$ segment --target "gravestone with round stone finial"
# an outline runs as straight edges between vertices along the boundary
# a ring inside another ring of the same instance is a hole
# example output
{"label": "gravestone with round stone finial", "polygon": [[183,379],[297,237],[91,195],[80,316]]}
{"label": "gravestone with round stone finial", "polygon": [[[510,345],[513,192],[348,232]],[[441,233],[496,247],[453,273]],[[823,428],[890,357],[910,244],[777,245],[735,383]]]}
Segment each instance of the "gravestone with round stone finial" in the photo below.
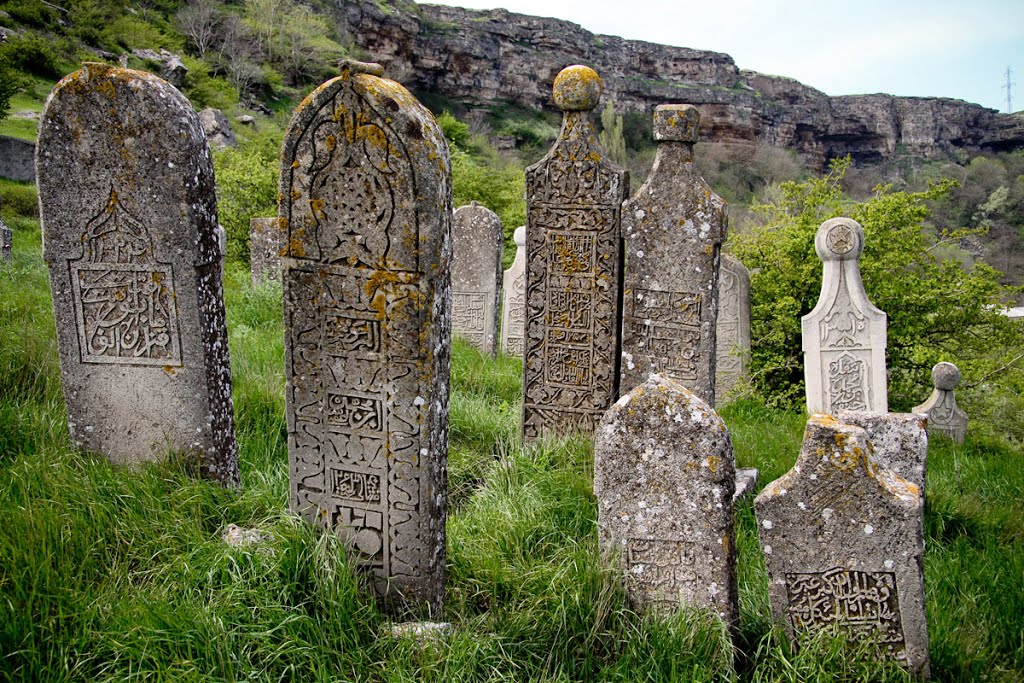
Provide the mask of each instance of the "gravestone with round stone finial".
{"label": "gravestone with round stone finial", "polygon": [[123,464],[162,459],[171,451],[191,451],[201,455],[203,475],[233,486],[239,482],[212,159],[200,121],[186,98],[168,83],[150,74],[91,62],[59,82],[48,99],[41,120],[36,161],[45,259],[49,268],[63,384],[71,435],[76,444]]}
{"label": "gravestone with round stone finial", "polygon": [[482,352],[493,357],[497,351],[500,292],[502,272],[501,261],[503,238],[501,219],[493,212],[475,201],[454,211],[452,228],[453,250],[451,271],[452,293],[452,333],[465,339]]}
{"label": "gravestone with round stone finial", "polygon": [[280,224],[287,234],[283,271],[290,507],[308,520],[337,532],[347,545],[351,565],[370,577],[372,588],[390,610],[424,604],[433,615],[440,612],[444,592],[446,481],[450,345],[451,172],[447,142],[432,115],[402,85],[384,78],[380,65],[345,61],[339,76],[324,83],[299,105],[286,131],[281,158]]}
{"label": "gravestone with round stone finial", "polygon": [[671,612],[685,606],[709,609],[731,625],[738,621],[734,520],[735,462],[729,433],[719,415],[703,400],[671,378],[654,375],[620,399],[605,414],[596,433],[594,490],[598,501],[599,541],[603,552],[618,558],[630,599],[637,608]]}
{"label": "gravestone with round stone finial", "polygon": [[693,148],[698,138],[700,115],[695,106],[671,104],[655,108],[653,129],[658,151],[648,180],[624,205],[622,222],[626,256],[623,291],[621,380],[619,389],[624,392],[641,383],[654,371],[675,379],[713,406],[715,399],[716,322],[718,313],[718,283],[721,245],[727,235],[726,203],[708,187],[693,166]]}
{"label": "gravestone with round stone finial", "polygon": [[954,391],[960,382],[961,372],[955,364],[947,362],[940,362],[933,367],[932,376],[934,389],[928,399],[922,404],[914,408],[914,413],[922,413],[928,415],[927,426],[928,432],[942,434],[959,443],[964,442],[968,420],[968,414],[957,406]]}
{"label": "gravestone with round stone finial", "polygon": [[503,273],[503,297],[501,335],[501,349],[506,354],[523,357],[523,334],[525,311],[525,264],[526,226],[519,226],[514,232],[513,239],[516,246],[516,254],[511,267]]}
{"label": "gravestone with round stone finial", "polygon": [[737,385],[746,374],[751,350],[750,322],[751,310],[749,271],[738,259],[723,252],[719,277],[719,307],[716,328],[716,346],[715,389],[716,403],[721,404],[733,392]]}
{"label": "gravestone with round stone finial", "polygon": [[809,418],[797,463],[787,474],[766,486],[754,501],[760,544],[766,560],[772,616],[795,645],[800,635],[822,631],[833,631],[857,643],[874,645],[880,658],[897,661],[912,673],[927,678],[929,663],[922,560],[924,551],[923,498],[917,486],[876,463],[866,430],[836,421],[832,416],[817,414]]}
{"label": "gravestone with round stone finial", "polygon": [[620,329],[621,247],[621,205],[628,192],[628,172],[606,160],[589,113],[598,105],[603,86],[598,74],[588,67],[576,65],[561,70],[553,85],[554,101],[564,114],[559,136],[545,157],[526,170],[527,221],[523,431],[524,439],[536,439],[546,432],[559,433],[578,432],[592,434],[599,418],[617,397]]}
{"label": "gravestone with round stone finial", "polygon": [[815,248],[823,263],[823,280],[819,299],[814,309],[802,318],[802,340],[806,386],[807,408],[810,413],[834,414],[841,410],[887,413],[886,340],[886,315],[869,301],[862,282],[859,261],[864,245],[864,233],[860,224],[850,218],[834,218],[821,224],[815,238]]}

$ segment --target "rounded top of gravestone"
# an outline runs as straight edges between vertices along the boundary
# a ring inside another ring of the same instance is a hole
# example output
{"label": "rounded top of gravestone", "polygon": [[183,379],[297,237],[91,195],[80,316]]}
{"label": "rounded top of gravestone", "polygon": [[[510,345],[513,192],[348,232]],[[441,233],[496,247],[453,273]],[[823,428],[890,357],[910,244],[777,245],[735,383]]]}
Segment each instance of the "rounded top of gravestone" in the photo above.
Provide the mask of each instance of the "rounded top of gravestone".
{"label": "rounded top of gravestone", "polygon": [[677,141],[687,143],[695,143],[698,139],[700,120],[700,113],[693,105],[677,104],[667,104],[656,107],[654,114],[653,132],[655,141]]}
{"label": "rounded top of gravestone", "polygon": [[526,242],[526,229],[525,225],[516,228],[513,235],[513,239],[516,246],[525,246]]}
{"label": "rounded top of gravestone", "polygon": [[934,387],[941,390],[952,391],[959,385],[961,378],[961,372],[955,364],[948,362],[940,362],[933,367],[932,372],[932,378]]}
{"label": "rounded top of gravestone", "polygon": [[589,111],[597,108],[603,89],[603,85],[598,73],[591,68],[583,65],[572,65],[564,69],[556,76],[553,86],[553,97],[556,105],[563,111]]}
{"label": "rounded top of gravestone", "polygon": [[339,72],[344,76],[348,74],[366,74],[379,77],[384,77],[384,67],[377,63],[362,62],[350,59],[345,59],[340,61],[339,66]]}
{"label": "rounded top of gravestone", "polygon": [[815,239],[815,246],[818,256],[824,261],[838,261],[855,260],[859,258],[863,250],[864,242],[864,232],[862,226],[855,220],[844,217],[830,219],[822,223],[817,232]]}

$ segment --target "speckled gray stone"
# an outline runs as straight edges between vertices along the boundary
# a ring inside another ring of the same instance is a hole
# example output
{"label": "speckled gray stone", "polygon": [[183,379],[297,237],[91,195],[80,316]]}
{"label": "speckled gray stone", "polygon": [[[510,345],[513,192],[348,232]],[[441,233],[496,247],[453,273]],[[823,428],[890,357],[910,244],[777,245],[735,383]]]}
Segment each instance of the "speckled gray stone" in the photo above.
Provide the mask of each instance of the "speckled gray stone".
{"label": "speckled gray stone", "polygon": [[954,390],[960,384],[961,373],[955,364],[947,362],[940,362],[933,367],[932,376],[934,389],[928,399],[922,404],[914,408],[915,413],[927,414],[927,427],[929,434],[943,434],[958,443],[964,442],[969,417],[966,412],[957,407]]}
{"label": "speckled gray stone", "polygon": [[0,217],[0,260],[5,262],[10,260],[13,243],[13,232],[3,221]]}
{"label": "speckled gray stone", "polygon": [[250,218],[250,257],[251,281],[255,285],[270,281],[281,282],[281,254],[287,243],[287,233],[276,216],[268,218]]}
{"label": "speckled gray stone", "polygon": [[718,287],[721,245],[727,232],[727,213],[724,201],[709,188],[693,166],[693,148],[698,136],[700,114],[692,105],[659,105],[654,112],[654,137],[658,144],[655,161],[647,181],[623,207],[623,231],[626,252],[622,321],[622,352],[620,389],[623,393],[643,382],[653,371],[675,379],[713,406],[715,402],[716,325],[718,313]]}
{"label": "speckled gray stone", "polygon": [[733,503],[735,484],[735,466],[730,436],[723,421],[708,404],[671,378],[654,375],[620,399],[604,416],[596,433],[594,489],[598,502],[599,540],[603,553],[616,558],[624,574],[629,596],[636,609],[670,612],[684,606],[709,609],[731,625],[738,619]]}
{"label": "speckled gray stone", "polygon": [[77,445],[123,464],[162,459],[170,451],[193,451],[201,455],[203,475],[232,486],[239,482],[211,156],[199,119],[185,97],[168,83],[152,75],[101,64],[88,64],[57,83],[42,113],[36,162],[44,242],[44,258],[49,267],[63,383],[71,435]]}
{"label": "speckled gray stone", "polygon": [[923,499],[916,486],[875,462],[867,432],[859,427],[841,424],[831,417],[819,414],[809,418],[800,455],[792,470],[764,488],[754,501],[760,544],[766,560],[773,619],[783,627],[792,643],[797,634],[833,628],[853,641],[872,641],[877,644],[879,657],[896,660],[917,676],[927,677],[929,665],[922,562],[923,552]]}
{"label": "speckled gray stone", "polygon": [[554,80],[553,98],[564,114],[559,136],[545,157],[526,170],[527,238],[523,429],[524,440],[532,440],[547,432],[592,434],[603,413],[617,399],[620,334],[621,243],[621,206],[628,193],[628,172],[606,160],[590,115],[599,102],[603,86],[596,72],[585,66],[575,65],[563,69]]}
{"label": "speckled gray stone", "polygon": [[865,429],[873,445],[875,461],[881,466],[889,469],[918,487],[920,493],[924,496],[927,465],[928,441],[925,415],[916,413],[873,413],[861,411],[841,411],[836,417],[839,422],[857,426]]}
{"label": "speckled gray stone", "polygon": [[452,291],[452,333],[466,339],[482,352],[493,357],[497,350],[500,294],[502,273],[501,258],[503,243],[502,225],[499,217],[492,211],[474,201],[469,205],[457,208],[454,213],[452,230],[453,252],[451,271]]}
{"label": "speckled gray stone", "polygon": [[390,610],[421,606],[439,616],[444,592],[446,484],[450,346],[451,175],[448,145],[432,115],[402,85],[384,78],[380,65],[345,61],[340,76],[320,85],[295,111],[283,142],[279,217],[289,236],[283,262],[287,417],[291,508],[312,522],[334,530],[347,543],[350,563],[369,577],[374,591]]}
{"label": "speckled gray stone", "polygon": [[514,231],[513,238],[516,248],[516,252],[512,266],[503,273],[503,298],[501,332],[501,349],[504,353],[522,358],[523,352],[523,334],[525,314],[525,296],[526,230],[525,226],[520,226]]}
{"label": "speckled gray stone", "polygon": [[751,315],[750,278],[748,270],[737,258],[723,252],[719,274],[719,306],[716,327],[716,354],[715,389],[716,405],[720,405],[732,396],[747,373],[751,349],[750,319]]}
{"label": "speckled gray stone", "polygon": [[759,479],[759,472],[757,468],[736,468],[736,486],[733,498],[735,502],[753,494]]}

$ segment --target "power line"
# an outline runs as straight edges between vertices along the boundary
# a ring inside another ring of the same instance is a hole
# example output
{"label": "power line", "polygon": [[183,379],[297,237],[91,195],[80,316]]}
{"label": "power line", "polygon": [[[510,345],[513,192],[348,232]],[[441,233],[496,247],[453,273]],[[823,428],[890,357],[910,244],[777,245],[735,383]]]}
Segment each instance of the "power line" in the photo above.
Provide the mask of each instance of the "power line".
{"label": "power line", "polygon": [[1012,81],[1012,70],[1010,66],[1007,66],[1005,73],[1005,83],[1002,88],[1006,91],[1006,105],[1008,114],[1013,114],[1012,95],[1012,88],[1014,84]]}

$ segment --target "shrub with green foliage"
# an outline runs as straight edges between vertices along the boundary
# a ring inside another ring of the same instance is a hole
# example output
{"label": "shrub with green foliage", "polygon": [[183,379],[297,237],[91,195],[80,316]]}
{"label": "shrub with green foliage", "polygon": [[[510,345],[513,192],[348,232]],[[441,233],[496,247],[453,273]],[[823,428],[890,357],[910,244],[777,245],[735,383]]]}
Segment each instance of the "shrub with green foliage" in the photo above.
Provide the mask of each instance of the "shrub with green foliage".
{"label": "shrub with green foliage", "polygon": [[277,216],[278,156],[281,143],[280,131],[271,131],[241,142],[238,148],[218,151],[214,155],[219,221],[226,231],[228,239],[228,257],[248,262],[250,251],[249,221],[252,217]]}

